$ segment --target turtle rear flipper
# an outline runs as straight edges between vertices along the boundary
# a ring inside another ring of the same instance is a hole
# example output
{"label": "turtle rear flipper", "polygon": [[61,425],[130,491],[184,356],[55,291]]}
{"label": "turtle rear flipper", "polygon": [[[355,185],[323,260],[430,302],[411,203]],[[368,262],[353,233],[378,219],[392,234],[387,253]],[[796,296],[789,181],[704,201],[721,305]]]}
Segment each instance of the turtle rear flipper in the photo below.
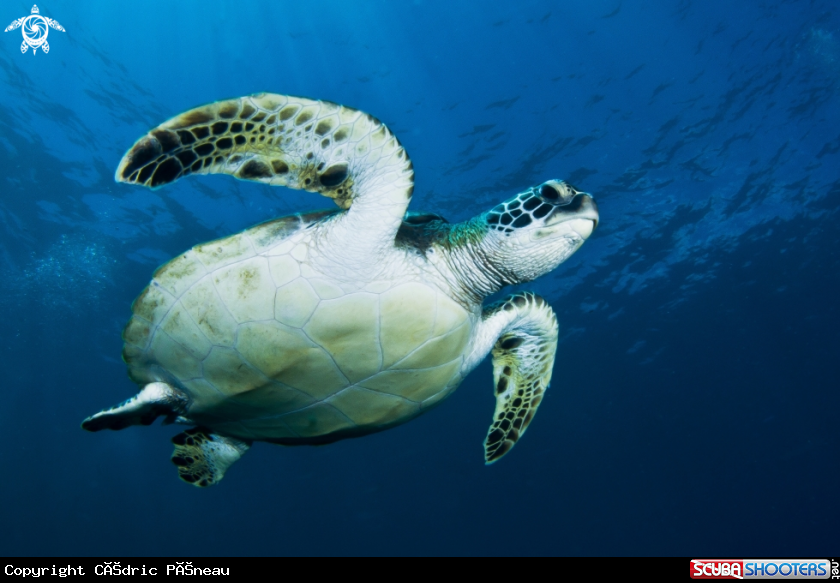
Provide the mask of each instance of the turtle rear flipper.
{"label": "turtle rear flipper", "polygon": [[138,394],[124,402],[110,409],[102,411],[82,421],[82,428],[94,432],[104,429],[120,430],[132,425],[151,425],[158,416],[166,415],[169,422],[174,421],[186,408],[187,398],[184,394],[166,383],[157,382],[146,385]]}
{"label": "turtle rear flipper", "polygon": [[177,435],[171,439],[176,448],[171,459],[178,468],[179,477],[186,482],[198,487],[205,487],[219,482],[228,468],[244,454],[250,448],[250,443],[236,439],[218,435],[201,428],[194,428]]}

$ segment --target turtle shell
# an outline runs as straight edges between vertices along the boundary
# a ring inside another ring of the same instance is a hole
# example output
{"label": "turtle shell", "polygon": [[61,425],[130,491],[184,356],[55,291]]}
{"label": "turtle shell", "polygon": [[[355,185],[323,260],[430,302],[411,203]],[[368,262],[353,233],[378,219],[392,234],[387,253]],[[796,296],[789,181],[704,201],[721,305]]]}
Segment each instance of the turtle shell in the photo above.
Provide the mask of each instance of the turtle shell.
{"label": "turtle shell", "polygon": [[392,281],[346,282],[316,271],[307,262],[313,231],[305,228],[330,216],[333,210],[276,219],[233,236],[197,246],[162,266],[132,306],[133,315],[124,331],[124,356],[131,378],[141,386],[153,381],[165,381],[184,391],[191,400],[185,416],[197,424],[234,437],[288,444],[321,443],[376,431],[407,421],[444,398],[461,382],[460,372],[475,317],[436,287],[415,276],[395,277]]}

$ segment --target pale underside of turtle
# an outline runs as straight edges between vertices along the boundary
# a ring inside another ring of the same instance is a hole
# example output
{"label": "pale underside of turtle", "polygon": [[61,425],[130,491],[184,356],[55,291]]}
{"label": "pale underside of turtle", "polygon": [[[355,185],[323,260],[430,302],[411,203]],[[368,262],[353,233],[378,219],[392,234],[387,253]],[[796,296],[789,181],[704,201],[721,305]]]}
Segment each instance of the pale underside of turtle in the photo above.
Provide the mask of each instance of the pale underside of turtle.
{"label": "pale underside of turtle", "polygon": [[528,281],[551,270],[577,250],[598,223],[597,209],[591,197],[556,179],[531,188],[464,223],[452,225],[438,215],[406,213],[413,189],[413,169],[407,153],[383,123],[364,113],[332,103],[272,94],[260,94],[202,106],[169,120],[139,140],[123,158],[116,173],[116,180],[156,188],[189,174],[224,173],[237,178],[317,192],[334,200],[339,209],[289,216],[263,223],[233,236],[198,245],[159,268],[132,307],[133,314],[124,331],[124,357],[131,378],[142,388],[134,398],[86,419],[82,427],[92,431],[150,424],[157,418],[196,426],[174,437],[174,457],[181,478],[200,487],[216,483],[255,440],[287,445],[320,444],[380,431],[408,421],[444,400],[492,350],[496,409],[485,443],[485,460],[491,464],[507,453],[525,432],[551,380],[558,335],[557,319],[548,304],[533,293],[518,293],[488,307],[481,301],[506,285]]}

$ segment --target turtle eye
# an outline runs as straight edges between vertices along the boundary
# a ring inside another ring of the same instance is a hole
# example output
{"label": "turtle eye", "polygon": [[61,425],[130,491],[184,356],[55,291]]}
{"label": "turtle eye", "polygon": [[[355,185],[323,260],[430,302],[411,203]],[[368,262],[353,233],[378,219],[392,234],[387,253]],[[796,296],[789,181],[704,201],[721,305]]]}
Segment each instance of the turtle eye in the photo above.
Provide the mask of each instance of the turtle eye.
{"label": "turtle eye", "polygon": [[539,195],[542,200],[549,203],[556,204],[560,202],[560,195],[557,190],[547,184],[545,184],[540,187]]}

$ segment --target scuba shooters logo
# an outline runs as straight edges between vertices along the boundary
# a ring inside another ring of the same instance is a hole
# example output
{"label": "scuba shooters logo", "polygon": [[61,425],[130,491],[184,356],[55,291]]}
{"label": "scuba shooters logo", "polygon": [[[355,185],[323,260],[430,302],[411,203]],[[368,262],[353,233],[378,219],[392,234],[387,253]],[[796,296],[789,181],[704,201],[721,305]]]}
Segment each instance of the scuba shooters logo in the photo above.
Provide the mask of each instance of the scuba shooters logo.
{"label": "scuba shooters logo", "polygon": [[7,32],[21,28],[23,37],[23,41],[20,48],[22,53],[26,53],[30,46],[33,50],[33,55],[36,53],[39,46],[46,55],[50,49],[47,39],[49,27],[65,33],[65,30],[57,21],[40,15],[37,5],[34,5],[29,16],[20,18],[14,21],[3,32]]}
{"label": "scuba shooters logo", "polygon": [[690,562],[690,575],[692,579],[775,579],[792,580],[815,579],[839,579],[840,575],[837,561],[824,559],[712,559],[696,560]]}

